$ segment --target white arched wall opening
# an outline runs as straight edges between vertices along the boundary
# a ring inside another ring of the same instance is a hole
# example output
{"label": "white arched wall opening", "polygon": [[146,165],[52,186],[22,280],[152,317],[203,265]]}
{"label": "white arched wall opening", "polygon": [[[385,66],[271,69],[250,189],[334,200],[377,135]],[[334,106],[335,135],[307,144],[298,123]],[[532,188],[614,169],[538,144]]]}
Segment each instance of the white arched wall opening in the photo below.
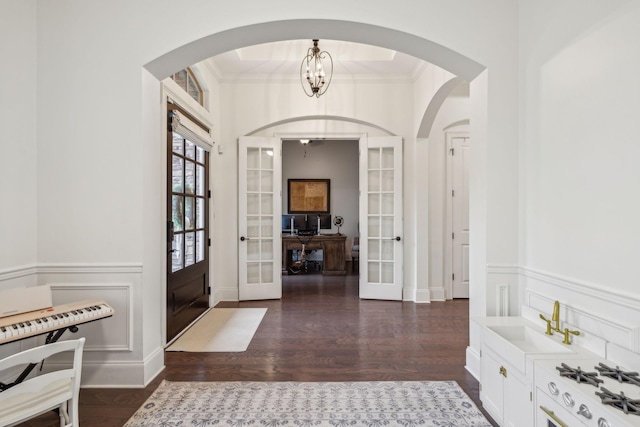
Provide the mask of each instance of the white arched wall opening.
{"label": "white arched wall opening", "polygon": [[[145,69],[158,80],[164,79],[175,71],[221,53],[246,46],[284,40],[305,39],[311,34],[319,38],[348,41],[373,45],[403,52],[436,65],[463,80],[471,82],[478,89],[474,95],[477,101],[473,103],[477,111],[474,118],[478,131],[474,133],[477,149],[482,150],[488,129],[487,101],[489,79],[485,67],[472,59],[437,43],[416,35],[384,27],[355,22],[335,20],[304,20],[275,21],[240,27],[212,34],[181,46],[145,64]],[[479,250],[475,254],[478,280],[470,308],[471,315],[481,315],[485,313],[486,289],[486,249],[478,245]],[[405,278],[417,284],[416,236],[412,236],[408,243],[413,247],[412,253],[405,257]],[[478,170],[483,179],[479,180],[481,193],[478,198],[483,198],[486,192],[485,165],[481,164]],[[406,222],[417,224],[415,204],[409,210],[405,209]],[[480,208],[478,222],[485,223],[487,202],[477,204]],[[155,87],[143,88],[143,98],[158,96],[152,93]],[[154,111],[151,116],[158,114],[161,107],[155,104]],[[482,232],[477,234],[482,239],[486,239],[486,232]],[[142,101],[147,108],[155,103]],[[481,162],[487,157],[480,156]]]}
{"label": "white arched wall opening", "polygon": [[350,21],[314,19],[296,19],[298,20],[275,21],[234,28],[207,36],[173,50],[147,63],[144,67],[160,80],[166,78],[174,72],[213,56],[239,48],[271,42],[309,38],[309,34],[313,34],[315,38],[348,41],[372,45],[400,51],[436,65],[467,81],[472,81],[485,69],[483,65],[442,45],[412,34],[378,26]]}

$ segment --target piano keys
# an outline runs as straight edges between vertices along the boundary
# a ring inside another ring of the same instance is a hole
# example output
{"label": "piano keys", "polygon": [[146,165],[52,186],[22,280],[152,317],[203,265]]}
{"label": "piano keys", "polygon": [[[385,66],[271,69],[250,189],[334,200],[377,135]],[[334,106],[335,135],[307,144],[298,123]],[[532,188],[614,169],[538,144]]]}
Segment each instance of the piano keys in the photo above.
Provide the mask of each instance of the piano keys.
{"label": "piano keys", "polygon": [[84,300],[43,309],[6,317],[0,318],[0,344],[11,342],[38,335],[59,332],[57,337],[52,340],[48,338],[47,342],[55,342],[68,327],[73,333],[77,330],[76,326],[85,323],[112,316],[115,310],[102,300]]}

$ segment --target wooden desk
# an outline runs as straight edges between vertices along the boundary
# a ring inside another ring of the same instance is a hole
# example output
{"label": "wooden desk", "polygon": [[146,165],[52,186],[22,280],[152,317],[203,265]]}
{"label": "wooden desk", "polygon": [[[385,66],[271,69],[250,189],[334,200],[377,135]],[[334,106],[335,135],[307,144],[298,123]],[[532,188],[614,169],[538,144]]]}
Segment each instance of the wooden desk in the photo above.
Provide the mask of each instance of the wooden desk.
{"label": "wooden desk", "polygon": [[346,237],[344,234],[336,235],[325,235],[321,234],[310,236],[282,236],[282,274],[288,274],[288,270],[292,263],[292,250],[302,250],[302,243],[305,243],[305,250],[323,250],[323,275],[346,275],[345,256],[345,245]]}

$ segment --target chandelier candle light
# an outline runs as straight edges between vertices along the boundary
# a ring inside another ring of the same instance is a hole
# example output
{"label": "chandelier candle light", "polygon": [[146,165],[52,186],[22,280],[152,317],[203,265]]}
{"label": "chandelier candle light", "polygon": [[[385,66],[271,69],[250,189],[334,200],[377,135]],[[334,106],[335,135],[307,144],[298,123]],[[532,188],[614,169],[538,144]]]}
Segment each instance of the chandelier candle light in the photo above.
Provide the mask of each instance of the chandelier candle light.
{"label": "chandelier candle light", "polygon": [[300,73],[301,83],[306,95],[310,97],[314,96],[318,98],[325,93],[328,88],[332,78],[333,70],[333,61],[331,55],[325,51],[320,51],[318,45],[319,39],[313,39],[313,47],[309,48],[306,55],[303,59],[301,64]]}

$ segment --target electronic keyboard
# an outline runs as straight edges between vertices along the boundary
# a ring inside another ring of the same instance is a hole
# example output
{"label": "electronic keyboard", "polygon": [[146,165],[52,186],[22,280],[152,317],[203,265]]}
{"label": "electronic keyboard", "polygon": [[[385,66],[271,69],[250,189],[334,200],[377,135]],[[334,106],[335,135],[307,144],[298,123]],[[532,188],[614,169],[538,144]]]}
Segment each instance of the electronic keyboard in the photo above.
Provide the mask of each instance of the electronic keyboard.
{"label": "electronic keyboard", "polygon": [[[112,316],[115,310],[102,300],[84,300],[29,312],[0,318],[0,344],[3,344],[42,334],[51,334],[46,342],[55,342],[66,329],[77,332],[77,325]],[[58,335],[52,339],[54,332]]]}

